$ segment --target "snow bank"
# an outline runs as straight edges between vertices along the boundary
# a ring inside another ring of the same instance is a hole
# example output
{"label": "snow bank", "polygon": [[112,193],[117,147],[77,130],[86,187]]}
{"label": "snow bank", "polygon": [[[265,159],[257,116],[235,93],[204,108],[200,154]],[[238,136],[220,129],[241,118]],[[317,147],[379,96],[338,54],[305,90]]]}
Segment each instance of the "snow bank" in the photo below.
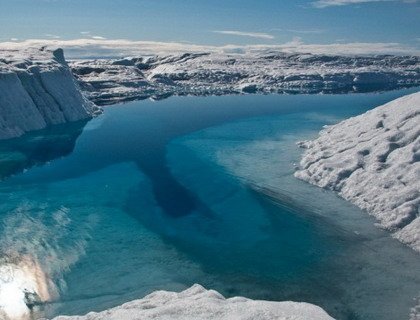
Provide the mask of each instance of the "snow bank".
{"label": "snow bank", "polygon": [[284,302],[257,301],[239,297],[225,299],[222,295],[215,291],[205,289],[201,286],[197,284],[184,291],[179,293],[163,291],[156,291],[142,299],[126,303],[118,307],[98,313],[93,312],[83,316],[59,316],[52,320],[122,320],[145,319],[174,320],[178,319],[187,320],[196,320],[215,319],[219,320],[244,319],[257,320],[257,319],[312,320],[329,320],[333,319],[324,311],[319,307],[306,303]]}
{"label": "snow bank", "polygon": [[249,53],[243,54],[207,53],[188,53],[164,56],[133,57],[115,60],[111,59],[85,60],[70,61],[70,65],[90,99],[97,104],[110,104],[122,101],[149,98],[159,99],[174,95],[214,95],[244,93],[335,93],[360,92],[394,89],[420,84],[420,58],[415,56],[392,56],[388,55],[372,56],[336,56],[305,54],[290,54],[278,52],[256,53]]}
{"label": "snow bank", "polygon": [[86,100],[80,92],[77,84],[65,60],[62,50],[48,51],[41,49],[27,49],[26,51],[0,50],[0,140],[19,136],[28,131],[42,129],[49,125],[57,124],[89,118],[95,111],[94,105]]}
{"label": "snow bank", "polygon": [[420,253],[420,219],[419,215],[420,193],[420,91],[413,94],[397,99],[358,116],[346,120],[336,125],[330,126],[322,131],[317,139],[300,143],[306,150],[301,161],[299,170],[294,173],[296,177],[318,186],[336,191],[345,199],[352,202],[375,217],[381,226],[392,231],[395,238],[408,245]]}

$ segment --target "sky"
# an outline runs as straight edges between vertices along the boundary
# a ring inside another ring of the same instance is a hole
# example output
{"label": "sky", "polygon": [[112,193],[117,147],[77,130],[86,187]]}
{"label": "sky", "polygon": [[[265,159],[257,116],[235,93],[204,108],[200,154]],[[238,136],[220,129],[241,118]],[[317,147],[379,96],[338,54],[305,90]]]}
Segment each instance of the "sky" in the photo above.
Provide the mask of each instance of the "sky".
{"label": "sky", "polygon": [[48,43],[53,41],[61,43],[66,41],[78,39],[87,39],[89,43],[96,41],[99,45],[109,43],[112,39],[114,46],[118,44],[115,40],[123,39],[127,41],[172,42],[208,46],[273,46],[286,44],[323,46],[332,44],[345,48],[349,44],[362,44],[367,52],[370,45],[378,51],[383,46],[384,53],[390,46],[395,51],[419,53],[420,49],[420,0],[414,0],[0,0],[0,42],[16,42],[34,39],[43,39]]}

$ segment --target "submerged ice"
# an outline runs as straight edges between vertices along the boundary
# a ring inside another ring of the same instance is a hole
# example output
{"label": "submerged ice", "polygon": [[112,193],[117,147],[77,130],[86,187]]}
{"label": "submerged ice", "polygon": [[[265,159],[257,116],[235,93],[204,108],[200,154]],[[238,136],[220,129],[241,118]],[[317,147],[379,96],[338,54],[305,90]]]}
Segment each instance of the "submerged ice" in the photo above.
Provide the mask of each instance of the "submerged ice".
{"label": "submerged ice", "polygon": [[420,106],[420,93],[418,92],[395,100],[359,116],[348,119],[338,124],[325,128],[317,139],[299,143],[306,149],[300,164],[300,169],[295,173],[296,177],[316,185],[336,191],[344,198],[354,203],[378,219],[381,226],[392,231],[397,239],[407,244],[417,251],[420,251]]}
{"label": "submerged ice", "polygon": [[[129,104],[107,109],[104,115],[89,122],[75,144],[69,134],[69,149],[53,150],[47,161],[33,161],[44,148],[35,148],[32,154],[23,150],[28,159],[20,164],[30,169],[0,182],[1,226],[14,229],[17,213],[11,209],[25,203],[30,210],[21,218],[28,227],[16,229],[34,230],[37,236],[26,245],[58,292],[58,297],[48,301],[41,312],[49,318],[62,314],[72,315],[109,309],[161,289],[179,292],[196,283],[218,291],[226,297],[243,296],[257,300],[304,301],[320,306],[334,317],[343,318],[356,315],[360,318],[396,319],[408,315],[419,287],[417,255],[373,226],[371,219],[343,200],[293,177],[293,165],[300,157],[295,141],[315,134],[328,118],[331,122],[365,111],[368,107],[402,93],[390,93],[383,95],[345,96],[267,96],[188,98],[174,98],[157,103],[150,101]],[[159,192],[168,186],[183,193],[181,200],[193,199],[193,206],[180,206],[176,211],[166,210],[163,204],[172,200]],[[10,233],[6,238],[22,261],[24,254]],[[52,218],[57,210],[65,212],[63,228]],[[44,257],[66,262],[66,267],[52,263],[44,267]],[[28,232],[21,231],[19,238],[31,239]],[[65,136],[50,131],[60,142]],[[33,220],[42,222],[39,226],[32,226]],[[231,305],[223,302],[217,308]],[[160,307],[149,312],[161,312]],[[41,140],[34,137],[27,142]],[[41,204],[39,199],[49,199]]]}
{"label": "submerged ice", "polygon": [[[0,314],[2,319],[9,320],[25,320],[38,313],[43,304],[52,302],[59,298],[61,291],[65,289],[64,273],[74,264],[83,253],[86,242],[83,238],[72,240],[70,234],[71,230],[74,226],[69,216],[70,210],[64,206],[57,209],[52,208],[45,203],[38,203],[34,200],[30,201],[31,194],[23,195],[27,199],[16,204],[15,199],[16,194],[6,197],[1,190],[1,199],[10,203],[1,205],[0,211],[9,213],[2,219],[0,252],[1,256],[0,263]],[[78,232],[82,232],[85,226],[80,226]]]}

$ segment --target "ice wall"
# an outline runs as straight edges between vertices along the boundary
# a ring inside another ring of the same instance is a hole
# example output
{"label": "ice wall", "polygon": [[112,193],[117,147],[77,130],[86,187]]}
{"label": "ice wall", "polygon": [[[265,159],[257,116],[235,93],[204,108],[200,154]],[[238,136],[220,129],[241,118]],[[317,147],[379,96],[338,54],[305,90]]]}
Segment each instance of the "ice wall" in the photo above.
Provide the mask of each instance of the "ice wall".
{"label": "ice wall", "polygon": [[0,51],[0,139],[5,139],[17,137],[29,131],[42,129],[50,125],[65,123],[90,118],[98,109],[83,96],[64,58],[62,50],[49,51],[41,49],[28,49],[24,51],[18,51],[6,50]]}

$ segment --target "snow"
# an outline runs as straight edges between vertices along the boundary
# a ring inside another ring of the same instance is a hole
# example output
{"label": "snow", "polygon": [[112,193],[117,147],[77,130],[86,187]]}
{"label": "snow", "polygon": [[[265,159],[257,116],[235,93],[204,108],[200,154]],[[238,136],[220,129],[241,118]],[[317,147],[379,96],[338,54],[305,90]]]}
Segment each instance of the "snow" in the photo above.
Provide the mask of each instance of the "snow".
{"label": "snow", "polygon": [[200,52],[165,55],[154,55],[112,59],[75,60],[67,63],[61,49],[52,50],[20,47],[16,49],[11,48],[0,49],[0,139],[13,138],[32,130],[38,130],[50,125],[89,118],[100,110],[90,102],[100,105],[114,104],[119,102],[149,98],[157,100],[166,98],[172,95],[207,95],[269,93],[337,93],[385,90],[420,85],[420,57],[383,55],[371,56],[337,56],[321,54],[289,53],[268,50],[242,53]]}
{"label": "snow", "polygon": [[[89,100],[99,104],[112,104],[124,101],[147,98],[160,99],[173,95],[213,95],[239,93],[334,93],[372,91],[400,88],[420,84],[420,58],[413,56],[380,56],[360,57],[278,53],[251,54],[189,53],[176,55],[135,57],[116,60],[110,59],[65,61],[63,50],[29,49],[25,50],[0,50],[0,139],[14,138],[32,130],[38,130],[51,125],[91,118],[99,109]],[[377,218],[381,226],[392,231],[395,238],[420,252],[420,219],[419,214],[420,192],[420,92],[396,100],[366,113],[325,129],[316,140],[301,142],[301,146],[307,149],[295,176],[310,183],[333,190]],[[321,308],[307,303],[256,301],[239,297],[227,299],[215,291],[195,285],[189,289],[180,293],[161,291],[154,292],[146,297],[103,312],[71,317],[59,316],[53,320],[148,319],[332,319]],[[37,292],[41,291],[37,278],[24,267],[18,267],[16,281],[7,283],[0,292],[0,306],[8,312],[8,316],[24,315],[29,312],[23,303],[23,287]]]}
{"label": "snow", "polygon": [[184,320],[207,319],[229,320],[236,319],[244,319],[260,320],[264,319],[305,320],[309,319],[314,320],[329,320],[333,319],[324,311],[319,307],[306,303],[260,301],[237,297],[227,299],[217,292],[212,290],[208,290],[197,284],[188,289],[179,293],[163,291],[156,291],[147,296],[142,299],[132,301],[112,309],[97,313],[92,312],[84,316],[59,316],[52,320],[124,320],[145,319],[173,320],[180,319]]}
{"label": "snow", "polygon": [[89,118],[99,110],[82,95],[74,78],[64,59],[63,51],[59,49],[52,51],[47,51],[43,49],[29,49],[20,51],[6,50],[0,51],[0,140],[19,136],[29,131],[42,129],[49,125],[81,120]]}
{"label": "snow", "polygon": [[393,232],[394,237],[420,253],[420,219],[419,215],[420,193],[420,91],[413,94],[399,98],[356,117],[350,118],[338,124],[327,127],[321,131],[318,138],[312,141],[304,141],[299,144],[306,149],[300,163],[300,169],[294,173],[296,177],[323,188],[334,190],[345,199],[350,201],[366,211],[377,219],[380,226]]}
{"label": "snow", "polygon": [[201,53],[186,53],[174,55],[160,55],[131,57],[117,60],[113,59],[79,60],[70,61],[70,66],[89,98],[98,105],[148,98],[159,99],[174,95],[209,95],[263,93],[340,93],[373,91],[400,88],[420,84],[420,56],[393,56],[389,55],[367,56],[337,56],[306,54],[295,54],[276,52],[232,54],[208,52]]}

